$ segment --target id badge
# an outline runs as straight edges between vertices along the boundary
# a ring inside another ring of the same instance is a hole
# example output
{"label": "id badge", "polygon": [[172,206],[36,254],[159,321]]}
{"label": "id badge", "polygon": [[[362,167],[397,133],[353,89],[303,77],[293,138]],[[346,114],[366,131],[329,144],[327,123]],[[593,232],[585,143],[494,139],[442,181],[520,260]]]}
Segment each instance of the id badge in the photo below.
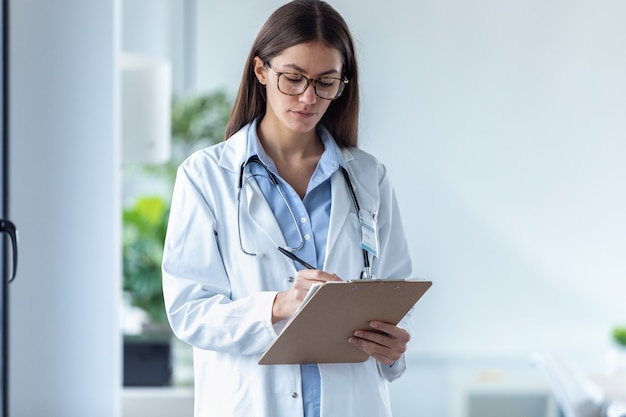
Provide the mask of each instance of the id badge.
{"label": "id badge", "polygon": [[374,256],[378,256],[379,246],[376,212],[368,212],[364,210],[359,210],[359,218],[361,229],[361,247],[369,252]]}

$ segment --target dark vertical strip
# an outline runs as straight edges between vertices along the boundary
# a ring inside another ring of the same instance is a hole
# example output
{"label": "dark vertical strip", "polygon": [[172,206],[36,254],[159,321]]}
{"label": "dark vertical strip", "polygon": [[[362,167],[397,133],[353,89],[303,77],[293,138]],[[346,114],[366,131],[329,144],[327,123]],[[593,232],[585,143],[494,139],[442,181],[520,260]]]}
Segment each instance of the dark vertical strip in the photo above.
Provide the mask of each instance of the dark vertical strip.
{"label": "dark vertical strip", "polygon": [[8,200],[9,192],[9,128],[9,64],[9,31],[8,6],[9,0],[2,0],[2,174],[2,210],[0,217],[5,218],[9,218],[9,204]]}
{"label": "dark vertical strip", "polygon": [[[9,96],[8,92],[9,84],[9,11],[9,0],[2,0],[1,31],[1,75],[2,79],[1,128],[1,141],[2,153],[0,163],[0,190],[1,196],[0,219],[8,218],[9,212],[9,172],[8,168],[9,156]],[[1,241],[2,255],[0,270],[1,289],[0,300],[1,349],[0,368],[1,375],[0,412],[2,417],[8,417],[8,368],[9,364],[8,357],[9,352],[8,341],[9,330],[8,315],[8,245],[5,244],[6,240],[5,233],[2,233]]]}

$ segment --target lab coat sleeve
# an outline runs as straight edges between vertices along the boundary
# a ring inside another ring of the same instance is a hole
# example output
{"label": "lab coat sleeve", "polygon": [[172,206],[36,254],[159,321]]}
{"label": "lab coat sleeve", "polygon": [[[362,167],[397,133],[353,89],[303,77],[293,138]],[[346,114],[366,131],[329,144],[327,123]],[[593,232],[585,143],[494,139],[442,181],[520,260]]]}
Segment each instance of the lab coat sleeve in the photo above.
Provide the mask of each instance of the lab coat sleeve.
{"label": "lab coat sleeve", "polygon": [[179,168],[174,188],[167,233],[164,248],[162,268],[162,279],[165,305],[169,321],[173,331],[178,338],[198,348],[244,355],[262,353],[277,336],[271,321],[272,307],[276,292],[266,291],[257,291],[236,300],[232,301],[230,282],[225,270],[216,236],[215,199],[220,197],[209,196],[207,185],[199,183],[210,173],[191,169],[187,163]]}
{"label": "lab coat sleeve", "polygon": [[[374,259],[373,266],[373,271],[376,276],[383,278],[411,278],[412,265],[404,228],[396,195],[384,165],[380,165],[380,180],[379,184],[380,196],[380,203],[378,213],[378,223],[380,256]],[[381,373],[390,381],[399,378],[405,371],[407,366],[404,354],[394,365],[390,367],[378,363]],[[412,336],[413,332],[411,325],[411,311],[399,322],[398,327],[403,328]]]}

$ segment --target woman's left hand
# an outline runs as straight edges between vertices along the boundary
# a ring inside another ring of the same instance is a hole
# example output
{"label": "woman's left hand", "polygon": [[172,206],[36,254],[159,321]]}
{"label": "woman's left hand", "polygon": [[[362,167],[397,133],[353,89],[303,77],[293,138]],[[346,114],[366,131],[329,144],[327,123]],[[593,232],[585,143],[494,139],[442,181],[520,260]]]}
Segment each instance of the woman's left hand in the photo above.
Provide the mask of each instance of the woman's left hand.
{"label": "woman's left hand", "polygon": [[362,329],[355,331],[354,336],[349,338],[349,342],[368,354],[384,365],[390,366],[406,352],[408,342],[410,341],[410,336],[407,331],[392,324],[373,320],[370,324],[373,330],[368,330]]}

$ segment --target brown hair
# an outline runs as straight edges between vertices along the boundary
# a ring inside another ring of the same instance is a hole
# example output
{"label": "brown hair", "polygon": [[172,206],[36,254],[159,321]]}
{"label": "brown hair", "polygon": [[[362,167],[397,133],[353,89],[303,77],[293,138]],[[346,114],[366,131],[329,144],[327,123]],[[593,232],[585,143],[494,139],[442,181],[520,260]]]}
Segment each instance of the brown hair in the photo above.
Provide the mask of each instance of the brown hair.
{"label": "brown hair", "polygon": [[314,41],[320,41],[338,50],[343,58],[343,74],[349,81],[342,95],[332,102],[320,122],[329,130],[340,147],[356,147],[358,140],[359,92],[357,61],[353,38],[346,23],[339,13],[323,0],[294,0],[278,8],[268,19],[260,30],[247,58],[241,82],[227,126],[225,135],[226,139],[266,111],[265,87],[259,83],[254,72],[254,60],[256,56],[267,62],[291,46]]}

